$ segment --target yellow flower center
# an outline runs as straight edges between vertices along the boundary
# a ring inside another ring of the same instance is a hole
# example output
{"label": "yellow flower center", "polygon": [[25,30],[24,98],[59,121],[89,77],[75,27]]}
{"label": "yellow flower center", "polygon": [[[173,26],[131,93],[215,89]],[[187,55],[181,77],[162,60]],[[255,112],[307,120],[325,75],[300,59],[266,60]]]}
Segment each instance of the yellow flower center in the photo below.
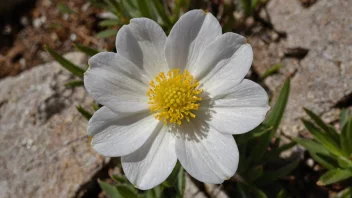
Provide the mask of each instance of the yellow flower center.
{"label": "yellow flower center", "polygon": [[203,90],[198,88],[199,82],[186,70],[181,74],[179,69],[173,69],[168,71],[166,76],[164,72],[161,72],[149,83],[150,87],[147,92],[147,96],[149,97],[149,105],[150,110],[154,113],[156,119],[162,120],[166,123],[176,123],[181,126],[183,120],[187,120],[189,122],[191,118],[195,118],[195,114],[191,112],[199,109],[201,99],[199,95]]}

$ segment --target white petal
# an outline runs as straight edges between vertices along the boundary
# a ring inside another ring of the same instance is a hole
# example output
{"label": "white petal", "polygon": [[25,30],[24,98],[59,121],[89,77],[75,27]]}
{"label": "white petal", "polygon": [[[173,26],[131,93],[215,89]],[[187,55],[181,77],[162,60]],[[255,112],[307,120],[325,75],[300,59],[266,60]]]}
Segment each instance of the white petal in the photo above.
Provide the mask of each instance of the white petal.
{"label": "white petal", "polygon": [[219,23],[215,17],[210,13],[205,14],[203,10],[192,10],[183,15],[174,26],[171,31],[167,39],[165,49],[165,53],[169,68],[174,68],[187,69],[191,71],[194,64],[203,48],[216,38],[221,35],[221,27]]}
{"label": "white petal", "polygon": [[94,113],[93,117],[89,120],[88,127],[88,135],[93,136],[91,144],[94,149],[99,153],[105,156],[114,156],[112,157],[128,155],[133,152],[142,146],[154,131],[157,130],[157,127],[160,122],[151,115],[148,111],[135,114],[116,114],[110,110],[106,107],[101,107],[98,111]]}
{"label": "white petal", "polygon": [[130,155],[124,156],[121,159],[123,169],[125,174],[129,181],[133,184],[138,188],[142,190],[150,189],[158,185],[164,181],[171,173],[176,164],[177,160],[175,149],[175,138],[172,133],[167,131],[167,126],[163,126],[160,131],[155,131],[146,142],[143,146]]}
{"label": "white petal", "polygon": [[270,108],[268,105],[268,97],[266,92],[261,86],[254,82],[249,80],[244,79],[240,84],[231,89],[231,93],[213,101],[203,101],[200,109],[198,115],[201,119],[205,119],[209,125],[213,127],[217,130],[223,133],[234,134],[239,134],[247,132],[253,129],[259,125],[264,119],[267,112]]}
{"label": "white petal", "polygon": [[192,73],[196,79],[201,80],[205,74],[208,74],[207,78],[208,77],[215,74],[219,70],[227,64],[231,59],[237,50],[244,44],[246,44],[246,39],[242,36],[238,34],[234,33],[225,33],[212,42],[204,49],[200,55],[200,57],[195,64],[194,69]]}
{"label": "white petal", "polygon": [[231,135],[223,134],[206,125],[194,124],[193,119],[191,124],[184,124],[180,132],[180,136],[176,141],[176,153],[179,160],[182,165],[189,174],[196,179],[205,183],[211,183],[218,184],[231,177],[235,174],[238,166],[239,158],[238,148],[234,139]]}
{"label": "white petal", "polygon": [[118,54],[106,52],[102,52],[89,59],[89,63],[90,67],[84,76],[84,83],[87,90],[92,97],[99,103],[107,107],[117,113],[122,112],[134,112],[148,109],[148,98],[146,95],[148,88],[148,79],[135,65]]}
{"label": "white petal", "polygon": [[253,54],[251,46],[249,44],[245,44],[245,38],[239,35],[232,33],[226,33],[216,40],[209,45],[204,51],[197,64],[197,69],[194,74],[198,79],[203,86],[203,89],[212,97],[216,97],[221,94],[225,94],[229,92],[231,88],[240,83],[243,79],[249,70],[253,60]]}
{"label": "white petal", "polygon": [[159,72],[168,70],[167,64],[165,58],[164,51],[166,36],[164,32],[160,26],[155,22],[149,19],[145,18],[136,18],[131,20],[129,25],[124,25],[119,31],[117,35],[116,42],[116,48],[117,52],[132,62],[145,72],[152,80]]}

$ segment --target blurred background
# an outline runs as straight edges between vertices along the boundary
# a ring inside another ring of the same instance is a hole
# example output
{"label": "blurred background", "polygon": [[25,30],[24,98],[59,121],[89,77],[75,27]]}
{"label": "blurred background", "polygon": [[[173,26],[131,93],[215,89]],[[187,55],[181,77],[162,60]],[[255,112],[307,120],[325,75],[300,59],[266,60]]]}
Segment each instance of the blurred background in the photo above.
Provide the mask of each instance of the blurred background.
{"label": "blurred background", "polygon": [[[278,130],[284,143],[295,137],[312,138],[299,119],[308,116],[304,113],[303,106],[322,116],[323,121],[339,128],[339,116],[342,109],[352,109],[352,0],[156,0],[1,0],[0,5],[0,197],[106,197],[96,180],[109,181],[109,176],[121,173],[118,161],[100,156],[90,148],[89,141],[85,134],[87,121],[82,114],[87,116],[96,109],[93,101],[86,93],[78,77],[64,69],[56,60],[61,60],[61,55],[82,70],[87,68],[88,57],[99,51],[114,51],[116,31],[134,17],[148,17],[158,22],[168,34],[173,25],[182,14],[192,9],[202,9],[212,13],[217,17],[223,28],[223,32],[233,32],[246,36],[254,51],[254,62],[247,77],[261,84],[269,93],[271,98],[276,99],[287,76],[291,78],[291,89],[285,112]],[[338,185],[318,189],[315,184],[320,173],[303,160],[296,173],[282,180],[301,193],[295,197],[330,197],[342,188]],[[198,182],[186,176],[185,197],[233,197],[234,191],[230,185],[209,185]],[[313,170],[308,174],[302,174],[306,169]]]}

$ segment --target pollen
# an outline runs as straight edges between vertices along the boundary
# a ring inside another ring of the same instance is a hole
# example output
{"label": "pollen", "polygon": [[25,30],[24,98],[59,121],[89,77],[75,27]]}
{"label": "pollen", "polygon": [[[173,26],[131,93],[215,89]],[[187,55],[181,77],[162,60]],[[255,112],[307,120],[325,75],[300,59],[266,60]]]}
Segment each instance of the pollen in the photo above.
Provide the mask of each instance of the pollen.
{"label": "pollen", "polygon": [[195,118],[197,116],[193,113],[199,108],[201,99],[200,94],[203,90],[199,88],[199,83],[186,69],[182,74],[179,69],[172,69],[165,74],[164,72],[161,72],[149,83],[150,87],[146,94],[149,98],[149,108],[154,114],[155,118],[162,121],[167,124],[168,123],[175,123],[181,125],[185,120],[189,122],[191,118]]}

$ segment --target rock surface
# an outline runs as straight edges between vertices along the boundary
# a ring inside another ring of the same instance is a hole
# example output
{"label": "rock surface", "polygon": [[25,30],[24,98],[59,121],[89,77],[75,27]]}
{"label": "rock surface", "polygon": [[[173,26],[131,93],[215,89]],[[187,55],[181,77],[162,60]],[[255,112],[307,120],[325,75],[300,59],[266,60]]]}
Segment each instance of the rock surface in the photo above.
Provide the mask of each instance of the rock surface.
{"label": "rock surface", "polygon": [[[73,197],[80,185],[88,181],[103,165],[104,159],[90,148],[89,142],[85,135],[87,121],[76,111],[75,105],[84,104],[88,106],[91,101],[83,88],[66,89],[63,84],[73,77],[56,63],[47,63],[27,71],[16,77],[9,77],[0,81],[0,162],[0,197],[4,198],[11,197],[46,197]],[[87,63],[85,56],[79,53],[71,53],[66,56],[77,64]]]}
{"label": "rock surface", "polygon": [[[324,114],[323,118],[329,122],[336,120],[340,110],[332,108],[343,99],[351,100],[352,88],[352,18],[348,17],[352,11],[352,1],[344,0],[338,1],[320,0],[308,8],[303,7],[299,1],[295,0],[271,0],[267,7],[269,13],[274,27],[278,30],[286,32],[287,38],[274,42],[266,43],[257,37],[251,38],[248,41],[253,45],[255,57],[254,63],[254,67],[258,73],[262,74],[267,69],[275,64],[282,63],[283,67],[278,75],[269,76],[264,82],[276,98],[287,75],[292,75],[291,86],[291,90],[288,104],[282,121],[281,128],[284,133],[295,137],[303,128],[300,120],[305,114],[302,108],[306,107],[319,114]],[[284,56],[285,52],[291,48],[296,48],[298,47],[305,48],[309,50],[308,54],[301,60]]]}

